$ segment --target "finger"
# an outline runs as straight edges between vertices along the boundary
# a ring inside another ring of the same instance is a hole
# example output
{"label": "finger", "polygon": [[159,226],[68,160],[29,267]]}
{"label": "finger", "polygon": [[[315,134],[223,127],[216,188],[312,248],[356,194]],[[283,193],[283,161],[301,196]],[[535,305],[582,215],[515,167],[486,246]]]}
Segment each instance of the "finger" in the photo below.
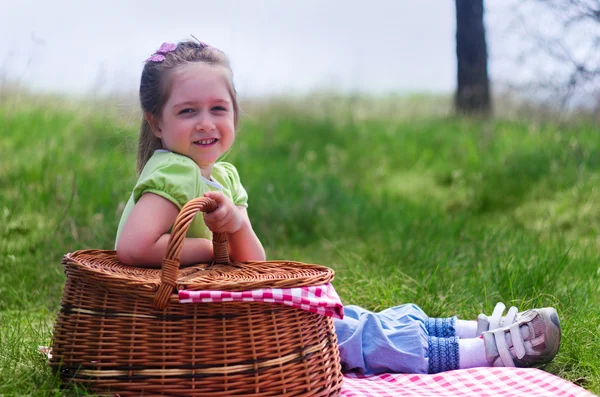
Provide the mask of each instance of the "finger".
{"label": "finger", "polygon": [[229,222],[226,219],[225,221],[221,221],[213,223],[207,224],[207,227],[213,232],[226,232],[229,230],[228,227]]}
{"label": "finger", "polygon": [[218,207],[215,211],[208,213],[204,213],[204,217],[205,221],[212,222],[212,223],[217,222],[227,217],[228,213],[227,209],[223,207]]}
{"label": "finger", "polygon": [[224,208],[220,208],[220,209],[212,213],[204,215],[205,224],[211,228],[220,228],[227,227],[232,224],[235,220],[231,213]]}
{"label": "finger", "polygon": [[210,191],[204,193],[204,197],[210,198],[214,200],[220,205],[224,202],[225,198],[224,194],[222,192],[216,191]]}
{"label": "finger", "polygon": [[231,219],[226,219],[222,221],[218,223],[218,225],[214,228],[219,232],[229,232],[231,228]]}

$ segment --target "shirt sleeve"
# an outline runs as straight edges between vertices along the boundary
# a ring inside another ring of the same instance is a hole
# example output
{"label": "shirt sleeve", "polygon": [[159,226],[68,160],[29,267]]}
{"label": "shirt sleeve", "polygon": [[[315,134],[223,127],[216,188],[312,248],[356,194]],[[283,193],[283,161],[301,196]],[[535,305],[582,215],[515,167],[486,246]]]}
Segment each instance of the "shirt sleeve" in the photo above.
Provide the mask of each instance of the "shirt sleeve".
{"label": "shirt sleeve", "polygon": [[248,195],[245,189],[241,183],[239,175],[237,169],[232,164],[225,162],[221,163],[225,170],[232,196],[232,200],[236,206],[241,206],[248,207]]}
{"label": "shirt sleeve", "polygon": [[134,202],[136,203],[143,194],[148,193],[156,194],[170,201],[180,209],[189,201],[197,196],[199,176],[199,170],[192,161],[179,161],[179,159],[172,159],[160,165],[146,175],[142,174],[139,179],[133,191]]}

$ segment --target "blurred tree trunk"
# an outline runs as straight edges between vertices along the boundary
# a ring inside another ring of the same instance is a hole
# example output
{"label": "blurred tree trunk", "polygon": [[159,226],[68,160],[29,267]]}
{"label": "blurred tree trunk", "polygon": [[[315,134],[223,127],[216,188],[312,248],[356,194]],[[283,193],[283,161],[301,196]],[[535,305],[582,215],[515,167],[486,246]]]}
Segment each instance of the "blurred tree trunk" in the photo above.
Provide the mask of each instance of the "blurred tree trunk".
{"label": "blurred tree trunk", "polygon": [[457,25],[456,40],[457,64],[457,88],[455,100],[455,108],[458,113],[469,114],[490,114],[490,97],[489,82],[487,70],[487,52],[484,23],[483,19],[484,9],[483,0],[455,0]]}

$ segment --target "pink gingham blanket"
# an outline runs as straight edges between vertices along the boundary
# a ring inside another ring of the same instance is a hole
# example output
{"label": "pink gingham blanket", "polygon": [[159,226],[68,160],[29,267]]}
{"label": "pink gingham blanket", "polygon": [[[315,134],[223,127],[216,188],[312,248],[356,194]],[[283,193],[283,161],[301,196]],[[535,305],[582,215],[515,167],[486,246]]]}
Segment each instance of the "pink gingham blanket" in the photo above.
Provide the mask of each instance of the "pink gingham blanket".
{"label": "pink gingham blanket", "polygon": [[441,397],[455,396],[466,397],[540,397],[544,396],[563,397],[593,397],[593,394],[578,386],[556,376],[535,368],[474,368],[450,371],[431,375],[415,374],[383,374],[368,376],[352,373],[345,373],[341,395],[348,397],[426,397],[430,396]]}
{"label": "pink gingham blanket", "polygon": [[179,291],[178,299],[180,303],[197,303],[241,301],[273,303],[286,305],[305,310],[322,315],[343,319],[343,306],[339,297],[333,286],[329,283],[320,286],[287,288],[268,288],[237,292],[233,291],[215,291],[207,290],[193,291],[185,290]]}
{"label": "pink gingham blanket", "polygon": [[[455,370],[432,375],[418,374],[383,374],[366,376],[355,373],[348,373],[344,374],[341,396],[354,397],[494,397],[594,397],[593,394],[574,384],[544,371],[533,368],[471,368],[473,369]],[[39,346],[38,351],[51,359],[52,354],[50,347]]]}

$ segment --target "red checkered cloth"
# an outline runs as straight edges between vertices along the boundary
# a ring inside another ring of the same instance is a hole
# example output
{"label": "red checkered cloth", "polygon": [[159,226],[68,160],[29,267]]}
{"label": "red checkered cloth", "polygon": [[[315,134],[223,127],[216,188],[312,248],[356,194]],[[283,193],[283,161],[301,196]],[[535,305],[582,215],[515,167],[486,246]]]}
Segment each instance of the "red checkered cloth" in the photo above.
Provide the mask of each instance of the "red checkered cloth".
{"label": "red checkered cloth", "polygon": [[226,302],[238,301],[259,302],[283,304],[315,313],[331,317],[339,318],[343,318],[343,306],[339,297],[333,286],[329,283],[320,286],[289,288],[269,288],[238,292],[230,291],[213,291],[209,290],[193,291],[183,290],[179,292],[179,303],[187,303]]}
{"label": "red checkered cloth", "polygon": [[[595,395],[576,385],[546,372],[533,368],[504,368],[476,368],[450,371],[432,375],[418,374],[382,374],[370,376],[366,376],[355,373],[345,373],[340,396],[353,397],[441,397],[449,396],[458,397],[578,397],[594,397]],[[51,348],[38,345],[38,351],[50,358],[52,357]]]}
{"label": "red checkered cloth", "polygon": [[593,394],[578,386],[556,376],[535,368],[476,368],[450,371],[431,375],[421,374],[383,374],[368,376],[352,373],[345,373],[341,396],[354,397],[425,397],[431,396],[440,397],[450,396],[471,397],[530,397],[534,396],[585,397],[593,397]]}

